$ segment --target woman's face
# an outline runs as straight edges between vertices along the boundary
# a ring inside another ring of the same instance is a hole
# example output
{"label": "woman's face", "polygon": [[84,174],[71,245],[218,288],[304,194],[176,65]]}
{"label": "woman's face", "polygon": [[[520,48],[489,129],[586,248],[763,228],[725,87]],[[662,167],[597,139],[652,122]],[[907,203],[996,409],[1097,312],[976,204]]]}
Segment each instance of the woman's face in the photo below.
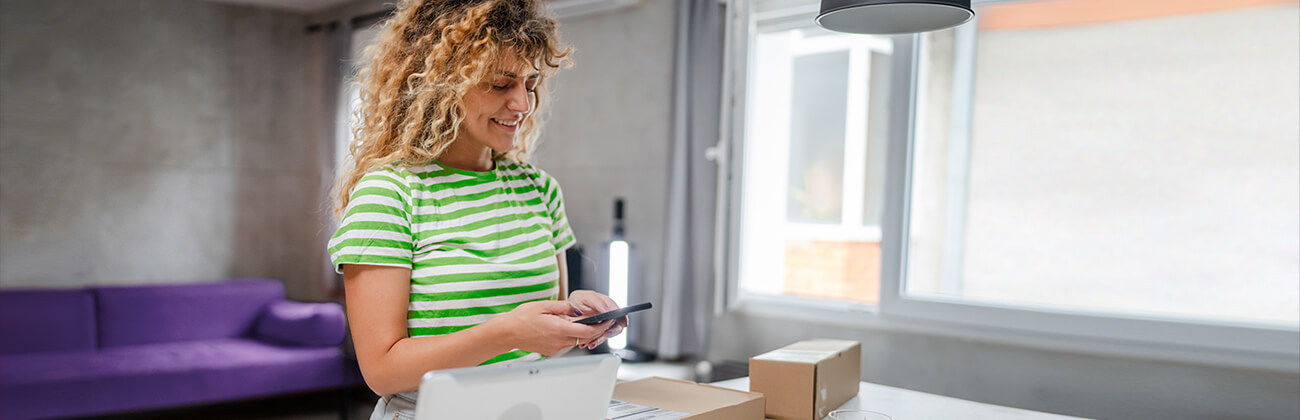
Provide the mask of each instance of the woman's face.
{"label": "woman's face", "polygon": [[507,54],[502,63],[501,70],[491,75],[476,88],[471,88],[464,98],[466,110],[465,118],[461,125],[457,141],[466,141],[487,147],[498,153],[505,153],[513,148],[515,135],[522,122],[533,111],[534,93],[540,78],[539,72],[526,62],[518,59],[512,54]]}

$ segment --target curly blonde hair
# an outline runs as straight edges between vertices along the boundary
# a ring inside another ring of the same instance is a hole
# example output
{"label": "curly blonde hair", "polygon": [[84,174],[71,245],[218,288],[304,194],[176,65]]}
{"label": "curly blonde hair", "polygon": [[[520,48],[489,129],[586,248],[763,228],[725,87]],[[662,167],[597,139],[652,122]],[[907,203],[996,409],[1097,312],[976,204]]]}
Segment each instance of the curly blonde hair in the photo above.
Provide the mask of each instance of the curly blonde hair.
{"label": "curly blonde hair", "polygon": [[385,23],[376,43],[365,50],[367,65],[359,71],[360,106],[355,115],[358,124],[353,128],[353,140],[349,146],[350,165],[341,173],[335,188],[336,206],[334,214],[341,217],[348,204],[351,191],[366,173],[396,163],[419,164],[437,159],[456,138],[466,114],[464,96],[500,69],[504,54],[510,53],[539,71],[540,77],[534,92],[534,109],[520,123],[515,148],[502,156],[521,161],[527,160],[539,134],[542,117],[537,112],[547,101],[544,80],[562,66],[568,66],[571,48],[560,45],[556,21],[544,12],[538,0],[403,0]]}

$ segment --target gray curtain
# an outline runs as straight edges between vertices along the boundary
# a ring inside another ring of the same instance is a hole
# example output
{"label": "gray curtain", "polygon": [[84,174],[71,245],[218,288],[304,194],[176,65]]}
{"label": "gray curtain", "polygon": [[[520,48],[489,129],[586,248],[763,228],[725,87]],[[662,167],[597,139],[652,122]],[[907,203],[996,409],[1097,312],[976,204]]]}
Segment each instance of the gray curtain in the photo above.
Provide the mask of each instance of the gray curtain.
{"label": "gray curtain", "polygon": [[659,338],[657,352],[660,358],[671,359],[705,355],[708,335],[714,315],[714,234],[717,176],[717,167],[706,156],[707,150],[718,145],[722,87],[725,5],[717,0],[677,0],[677,34],[674,64],[673,123],[664,260],[663,298],[661,302]]}
{"label": "gray curtain", "polygon": [[[321,110],[319,131],[322,144],[317,155],[320,181],[324,199],[318,217],[318,223],[322,228],[323,239],[327,242],[337,226],[332,214],[333,206],[333,198],[330,194],[336,175],[336,157],[335,152],[340,121],[339,108],[344,100],[340,87],[349,73],[350,43],[353,28],[347,20],[337,22],[315,28],[324,58],[321,64],[323,99]],[[327,297],[342,298],[342,279],[335,271],[324,242],[318,245],[324,269],[322,273],[321,286]]]}
{"label": "gray curtain", "polygon": [[[324,60],[322,64],[323,100],[321,120],[322,146],[318,155],[321,181],[324,186],[326,199],[322,207],[320,220],[326,242],[338,227],[332,213],[334,204],[331,192],[342,157],[339,153],[346,155],[347,151],[338,147],[352,138],[350,119],[349,89],[362,63],[362,50],[372,42],[377,33],[377,25],[389,16],[391,8],[380,8],[370,13],[358,16],[344,16],[331,23],[317,26],[313,29],[318,35]],[[325,246],[322,242],[321,247],[323,264],[327,267],[321,279],[322,286],[327,295],[341,298],[343,291],[342,277],[336,273]]]}

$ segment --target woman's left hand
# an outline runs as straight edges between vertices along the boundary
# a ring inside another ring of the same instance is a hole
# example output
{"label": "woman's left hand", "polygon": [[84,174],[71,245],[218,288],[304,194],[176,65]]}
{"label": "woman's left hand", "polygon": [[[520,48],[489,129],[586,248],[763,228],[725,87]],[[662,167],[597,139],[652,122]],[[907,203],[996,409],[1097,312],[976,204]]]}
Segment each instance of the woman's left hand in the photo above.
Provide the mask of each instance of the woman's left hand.
{"label": "woman's left hand", "polygon": [[[578,290],[571,293],[568,298],[570,305],[575,309],[576,318],[591,316],[619,308],[618,303],[607,296],[588,290]],[[607,339],[622,333],[628,323],[627,316],[614,320],[601,322],[606,326],[603,333],[580,345],[580,347],[591,349],[597,347]]]}

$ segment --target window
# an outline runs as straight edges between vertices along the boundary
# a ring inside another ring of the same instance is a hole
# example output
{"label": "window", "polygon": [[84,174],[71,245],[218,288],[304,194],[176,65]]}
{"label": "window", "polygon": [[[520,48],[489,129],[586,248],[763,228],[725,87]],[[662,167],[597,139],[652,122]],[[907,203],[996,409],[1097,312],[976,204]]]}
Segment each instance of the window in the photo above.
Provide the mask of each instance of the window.
{"label": "window", "polygon": [[[921,37],[921,73],[913,168],[906,293],[910,295],[1144,317],[1247,323],[1295,328],[1300,325],[1300,176],[1300,112],[1294,6],[1252,7],[1188,14],[1172,4],[1150,16],[1087,22],[1077,12],[1053,14],[1032,2],[983,7],[979,12],[983,21],[1004,23],[930,33]],[[1037,13],[1035,20],[1019,22],[1017,14]],[[1111,10],[1088,8],[1102,18]]]}
{"label": "window", "polygon": [[791,295],[870,303],[879,301],[880,221],[883,204],[885,120],[889,62],[892,45],[888,38],[845,35],[826,31],[813,24],[810,16],[803,19],[774,18],[753,20],[750,91],[752,95],[745,107],[748,134],[745,142],[740,257],[740,286],[745,293],[770,296]]}
{"label": "window", "polygon": [[[832,302],[880,303],[862,319],[953,334],[1063,348],[1277,369],[1300,370],[1300,170],[1300,35],[1294,27],[1300,7],[1288,2],[1184,2],[1158,0],[1136,9],[1105,0],[975,1],[977,20],[951,30],[886,38],[826,33],[811,26],[817,2],[763,0],[738,3],[731,36],[733,108],[729,195],[731,218],[727,255],[733,305],[755,297],[774,296],[777,303],[813,303],[832,311],[846,309]],[[848,284],[879,286],[864,295],[849,291]],[[874,246],[872,251],[840,251],[831,247]],[[814,272],[804,284],[794,273]]]}

